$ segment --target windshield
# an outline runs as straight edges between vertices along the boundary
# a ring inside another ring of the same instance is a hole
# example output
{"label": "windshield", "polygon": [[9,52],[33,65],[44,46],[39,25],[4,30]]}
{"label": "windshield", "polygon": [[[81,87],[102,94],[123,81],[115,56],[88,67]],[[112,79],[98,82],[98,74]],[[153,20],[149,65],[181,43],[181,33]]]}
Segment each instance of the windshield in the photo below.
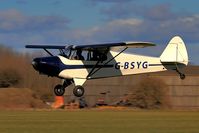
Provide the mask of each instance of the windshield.
{"label": "windshield", "polygon": [[71,50],[67,49],[61,49],[60,52],[60,54],[58,54],[67,58],[69,58],[71,54]]}

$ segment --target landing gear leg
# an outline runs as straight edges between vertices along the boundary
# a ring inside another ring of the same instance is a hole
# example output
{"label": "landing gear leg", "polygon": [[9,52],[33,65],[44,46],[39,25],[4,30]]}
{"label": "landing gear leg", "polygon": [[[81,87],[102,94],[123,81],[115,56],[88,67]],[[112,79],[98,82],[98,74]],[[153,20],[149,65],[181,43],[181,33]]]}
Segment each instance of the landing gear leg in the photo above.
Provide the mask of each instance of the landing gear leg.
{"label": "landing gear leg", "polygon": [[72,81],[70,80],[64,80],[63,85],[59,84],[55,86],[54,91],[55,95],[58,96],[63,96],[65,92],[65,88],[71,84],[72,84]]}
{"label": "landing gear leg", "polygon": [[178,74],[180,75],[180,79],[184,80],[186,78],[185,74],[184,74],[181,72],[180,72],[178,67],[176,63],[176,69],[175,69]]}

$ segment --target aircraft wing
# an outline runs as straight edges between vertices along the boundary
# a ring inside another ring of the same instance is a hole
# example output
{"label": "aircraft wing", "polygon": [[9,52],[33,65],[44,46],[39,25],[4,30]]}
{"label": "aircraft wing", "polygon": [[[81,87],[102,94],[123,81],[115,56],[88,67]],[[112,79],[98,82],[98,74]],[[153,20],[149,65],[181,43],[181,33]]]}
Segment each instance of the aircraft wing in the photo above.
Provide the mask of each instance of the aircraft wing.
{"label": "aircraft wing", "polygon": [[108,49],[124,47],[133,48],[142,48],[151,46],[155,46],[155,44],[154,43],[146,42],[122,42],[118,43],[107,43],[99,44],[83,45],[64,45],[66,46],[62,45],[28,45],[24,46],[27,48],[44,49],[67,49],[67,48],[75,50],[76,49],[88,50],[103,49]]}
{"label": "aircraft wing", "polygon": [[53,56],[53,54],[49,51],[46,49],[59,49],[60,51],[60,53],[63,49],[67,49],[71,47],[69,44],[69,46],[65,45],[67,46],[61,45],[26,45],[25,48],[29,48],[40,49],[44,49],[49,55]]}
{"label": "aircraft wing", "polygon": [[29,48],[42,49],[64,49],[68,47],[66,46],[61,45],[63,46],[58,45],[60,46],[56,45],[27,45],[24,47]]}
{"label": "aircraft wing", "polygon": [[73,46],[72,49],[81,49],[86,50],[101,49],[108,49],[106,48],[110,49],[119,47],[123,47],[136,48],[142,48],[151,46],[155,46],[155,44],[154,43],[146,42],[122,42],[118,43],[109,43],[99,44],[85,45],[81,45]]}

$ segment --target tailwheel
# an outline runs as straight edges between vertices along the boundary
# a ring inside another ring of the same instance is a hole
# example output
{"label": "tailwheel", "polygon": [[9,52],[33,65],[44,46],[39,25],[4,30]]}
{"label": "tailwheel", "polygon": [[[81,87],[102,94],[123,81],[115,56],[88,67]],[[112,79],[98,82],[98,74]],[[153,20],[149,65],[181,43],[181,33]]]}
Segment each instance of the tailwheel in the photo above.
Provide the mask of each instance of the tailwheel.
{"label": "tailwheel", "polygon": [[63,96],[65,92],[65,87],[62,85],[59,84],[55,86],[54,91],[55,95],[58,96]]}
{"label": "tailwheel", "polygon": [[177,63],[176,65],[176,69],[175,69],[178,74],[180,75],[180,79],[184,80],[186,76],[184,76],[186,75],[182,73],[179,69]]}
{"label": "tailwheel", "polygon": [[73,89],[73,93],[76,97],[80,97],[84,95],[84,88],[81,86],[77,86]]}
{"label": "tailwheel", "polygon": [[184,80],[186,76],[184,75],[186,74],[180,73],[180,77],[183,81]]}
{"label": "tailwheel", "polygon": [[177,69],[179,68],[176,68],[176,72],[180,75],[180,79],[184,80],[186,76],[184,75],[186,74],[184,74]]}

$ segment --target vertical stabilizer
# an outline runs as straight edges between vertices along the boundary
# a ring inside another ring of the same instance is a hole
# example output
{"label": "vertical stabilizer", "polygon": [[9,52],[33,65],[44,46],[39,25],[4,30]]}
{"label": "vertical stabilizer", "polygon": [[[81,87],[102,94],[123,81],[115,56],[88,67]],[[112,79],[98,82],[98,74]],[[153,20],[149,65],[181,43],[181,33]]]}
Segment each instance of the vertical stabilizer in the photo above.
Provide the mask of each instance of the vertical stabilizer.
{"label": "vertical stabilizer", "polygon": [[188,56],[186,47],[181,37],[177,36],[176,36],[172,38],[167,46],[160,57],[161,61],[161,62],[170,63],[180,63],[186,65],[188,64]]}

